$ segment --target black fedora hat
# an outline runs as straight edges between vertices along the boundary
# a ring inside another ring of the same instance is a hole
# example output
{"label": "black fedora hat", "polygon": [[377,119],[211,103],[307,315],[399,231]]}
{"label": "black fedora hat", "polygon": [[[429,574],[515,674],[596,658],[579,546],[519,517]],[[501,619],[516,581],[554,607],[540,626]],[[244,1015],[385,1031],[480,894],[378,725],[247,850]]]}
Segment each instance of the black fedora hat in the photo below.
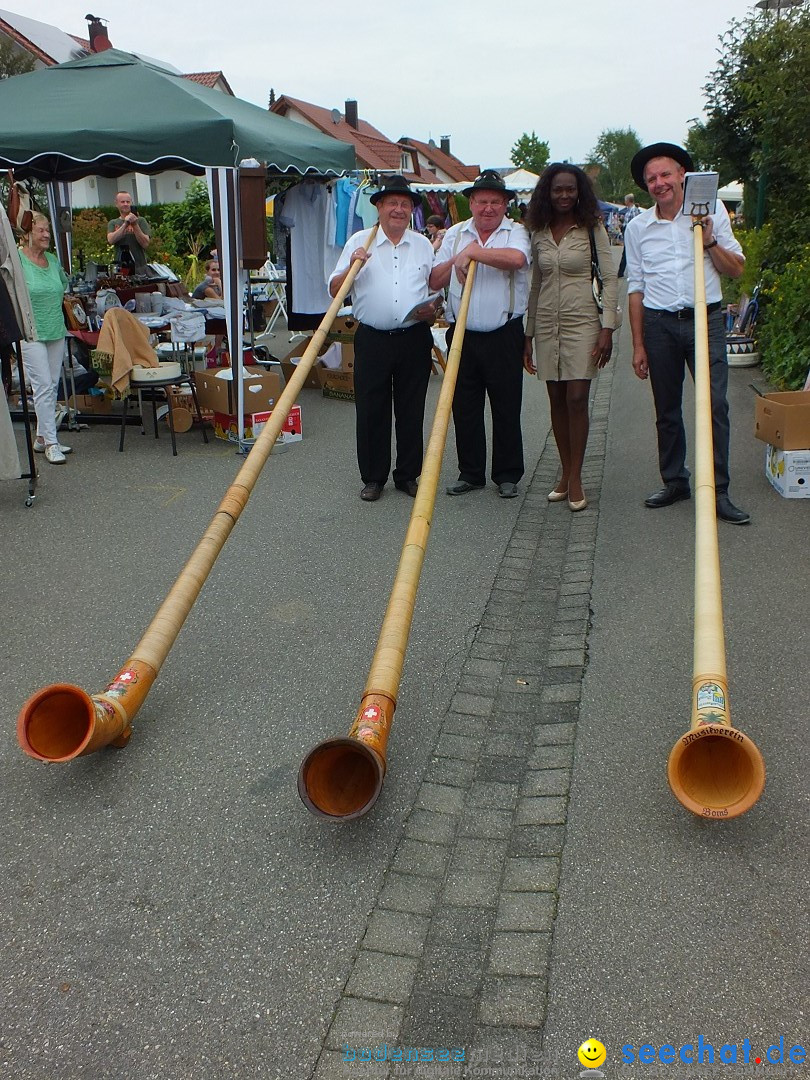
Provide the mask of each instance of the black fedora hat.
{"label": "black fedora hat", "polygon": [[506,188],[505,183],[501,175],[493,169],[487,169],[482,172],[474,181],[470,187],[462,191],[463,195],[469,197],[472,193],[482,190],[486,190],[498,192],[506,196],[511,197],[515,197],[515,191]]}
{"label": "black fedora hat", "polygon": [[647,163],[654,158],[665,157],[673,159],[687,171],[694,171],[694,164],[691,157],[686,150],[675,144],[660,142],[643,148],[636,153],[631,162],[631,173],[638,186],[646,191],[648,186],[644,180],[644,171]]}
{"label": "black fedora hat", "polygon": [[390,194],[395,195],[408,195],[412,200],[415,207],[421,204],[421,196],[412,191],[404,177],[400,174],[395,174],[384,177],[381,190],[370,196],[369,200],[372,205],[376,205],[379,200],[385,196]]}

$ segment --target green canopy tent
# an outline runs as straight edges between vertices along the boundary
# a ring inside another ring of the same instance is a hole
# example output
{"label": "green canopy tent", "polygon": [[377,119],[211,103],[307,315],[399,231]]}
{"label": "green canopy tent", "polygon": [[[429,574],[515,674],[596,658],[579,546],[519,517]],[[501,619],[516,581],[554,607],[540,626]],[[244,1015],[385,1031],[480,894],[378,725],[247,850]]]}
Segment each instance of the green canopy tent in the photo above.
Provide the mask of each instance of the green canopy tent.
{"label": "green canopy tent", "polygon": [[61,257],[69,264],[69,238],[59,229],[62,212],[70,207],[69,182],[91,175],[114,177],[133,171],[149,174],[176,169],[207,177],[223,272],[224,303],[239,398],[239,436],[243,440],[242,399],[242,297],[246,274],[241,269],[240,215],[237,170],[240,162],[250,158],[266,165],[270,175],[338,175],[356,167],[353,147],[249,103],[201,85],[129,53],[112,49],[80,59],[0,81],[0,168],[13,169],[18,179],[33,178],[48,182],[53,227]]}

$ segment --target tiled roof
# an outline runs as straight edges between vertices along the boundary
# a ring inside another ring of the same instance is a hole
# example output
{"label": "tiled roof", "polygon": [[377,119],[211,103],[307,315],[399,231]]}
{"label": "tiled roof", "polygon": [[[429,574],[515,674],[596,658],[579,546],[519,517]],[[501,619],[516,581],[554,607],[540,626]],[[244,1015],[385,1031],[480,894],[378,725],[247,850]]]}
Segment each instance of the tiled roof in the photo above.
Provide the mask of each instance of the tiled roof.
{"label": "tiled roof", "polygon": [[230,86],[222,71],[213,71],[209,72],[186,73],[183,77],[210,88],[216,88],[218,82],[223,83],[229,95],[234,96]]}
{"label": "tiled roof", "polygon": [[412,147],[420,153],[433,165],[437,167],[457,182],[474,180],[480,173],[479,166],[466,166],[454,155],[446,153],[436,146],[416,140],[404,135],[399,141],[402,145]]}

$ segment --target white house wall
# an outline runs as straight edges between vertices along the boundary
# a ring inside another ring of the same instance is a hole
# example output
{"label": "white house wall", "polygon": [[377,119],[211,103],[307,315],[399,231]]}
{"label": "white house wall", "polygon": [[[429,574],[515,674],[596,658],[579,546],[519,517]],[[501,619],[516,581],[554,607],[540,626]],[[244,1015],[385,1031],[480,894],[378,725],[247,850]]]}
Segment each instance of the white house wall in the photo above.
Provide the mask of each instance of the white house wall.
{"label": "white house wall", "polygon": [[183,200],[193,179],[192,175],[181,171],[172,170],[152,176],[141,174],[127,174],[119,178],[87,177],[72,184],[73,208],[80,209],[113,205],[116,193],[120,190],[128,191],[133,197],[134,206],[141,208],[158,203],[168,203],[179,202]]}

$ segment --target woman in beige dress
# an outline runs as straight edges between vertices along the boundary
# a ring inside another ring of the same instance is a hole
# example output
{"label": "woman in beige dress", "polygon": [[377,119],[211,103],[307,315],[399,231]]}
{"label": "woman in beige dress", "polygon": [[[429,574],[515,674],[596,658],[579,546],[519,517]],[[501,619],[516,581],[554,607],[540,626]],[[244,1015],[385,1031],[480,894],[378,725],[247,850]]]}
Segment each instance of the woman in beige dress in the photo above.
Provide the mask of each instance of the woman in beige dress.
{"label": "woman in beige dress", "polygon": [[[562,466],[561,478],[547,497],[552,502],[568,501],[570,511],[584,510],[587,505],[581,475],[589,428],[588,407],[590,382],[610,360],[613,334],[617,319],[617,277],[610,245],[590,180],[580,168],[566,163],[554,163],[545,170],[532,195],[525,222],[532,233],[533,274],[527,314],[524,359],[524,369],[546,381],[549,396],[552,427]],[[603,283],[603,311],[599,312],[592,291],[590,233],[592,229]]]}

